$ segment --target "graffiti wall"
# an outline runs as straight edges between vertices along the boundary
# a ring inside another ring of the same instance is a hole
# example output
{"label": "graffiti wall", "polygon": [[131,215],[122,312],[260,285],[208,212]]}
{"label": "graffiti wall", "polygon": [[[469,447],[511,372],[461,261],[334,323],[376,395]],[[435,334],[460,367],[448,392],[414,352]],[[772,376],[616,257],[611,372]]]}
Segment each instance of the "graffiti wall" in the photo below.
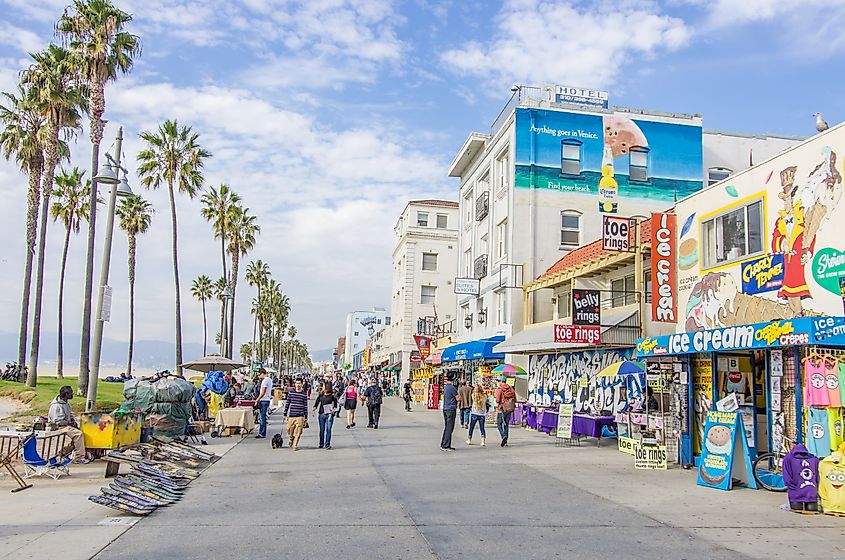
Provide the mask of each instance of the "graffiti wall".
{"label": "graffiti wall", "polygon": [[813,138],[774,158],[678,202],[676,209],[678,222],[680,319],[677,331],[686,332],[806,316],[843,314],[843,306],[838,277],[845,274],[845,239],[842,234],[845,206],[842,202],[845,146],[845,129],[838,127]]}
{"label": "graffiti wall", "polygon": [[597,377],[598,373],[611,364],[630,359],[632,355],[632,349],[588,351],[547,355],[529,356],[529,401],[533,404],[551,404],[555,402],[574,402],[576,412],[602,411],[607,410],[617,413],[627,410],[629,398],[636,399],[642,397],[645,380],[643,376]]}

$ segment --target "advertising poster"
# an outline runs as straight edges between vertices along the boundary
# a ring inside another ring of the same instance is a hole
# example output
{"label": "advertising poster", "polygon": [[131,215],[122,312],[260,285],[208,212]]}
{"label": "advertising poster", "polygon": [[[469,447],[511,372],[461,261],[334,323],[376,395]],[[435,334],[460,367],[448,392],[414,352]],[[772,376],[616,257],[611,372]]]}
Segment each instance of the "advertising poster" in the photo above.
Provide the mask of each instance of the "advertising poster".
{"label": "advertising poster", "polygon": [[570,439],[572,436],[572,424],[574,412],[574,406],[570,403],[561,403],[559,407],[556,437],[566,439]]}
{"label": "advertising poster", "polygon": [[631,455],[635,455],[635,447],[639,445],[639,441],[633,438],[628,437],[619,435],[618,440],[618,451]]}
{"label": "advertising poster", "polygon": [[667,470],[667,451],[665,445],[643,445],[637,441],[634,447],[634,461],[635,469],[646,470]]}
{"label": "advertising poster", "polygon": [[572,289],[572,323],[575,325],[600,325],[601,321],[600,306],[600,290]]}
{"label": "advertising poster", "polygon": [[695,429],[693,435],[693,453],[698,456],[701,452],[701,450],[706,420],[706,414],[712,407],[713,398],[712,383],[712,360],[708,358],[696,358],[692,360],[693,383],[694,419]]}
{"label": "advertising poster", "polygon": [[783,283],[784,277],[784,258],[783,254],[777,253],[768,255],[743,263],[741,268],[742,292],[746,294],[753,295],[780,289]]}
{"label": "advertising poster", "polygon": [[740,414],[736,412],[708,411],[704,439],[698,473],[697,484],[702,486],[725,490],[731,490],[734,477],[750,487],[756,489],[757,485],[751,473],[752,468],[748,444]]}
{"label": "advertising poster", "polygon": [[670,213],[652,213],[651,256],[651,277],[653,293],[651,302],[652,312],[652,321],[656,322],[673,323],[677,322],[678,300],[677,267],[676,216]]}

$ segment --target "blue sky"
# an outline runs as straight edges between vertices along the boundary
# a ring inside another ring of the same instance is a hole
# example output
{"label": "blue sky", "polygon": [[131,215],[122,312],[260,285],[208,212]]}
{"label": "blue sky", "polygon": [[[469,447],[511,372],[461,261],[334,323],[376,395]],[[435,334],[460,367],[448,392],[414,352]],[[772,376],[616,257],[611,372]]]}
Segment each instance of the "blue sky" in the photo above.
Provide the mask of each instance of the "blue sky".
{"label": "blue sky", "polygon": [[[609,90],[611,104],[704,115],[704,128],[805,136],[814,132],[812,114],[820,110],[832,125],[845,118],[842,63],[845,40],[838,25],[845,15],[845,1],[696,0],[589,2],[491,2],[356,0],[273,1],[269,0],[130,0],[116,3],[136,16],[129,29],[142,36],[144,51],[132,73],[107,89],[108,138],[121,123],[128,138],[124,149],[131,160],[139,147],[136,134],[171,116],[193,126],[214,156],[207,166],[208,185],[228,182],[258,215],[263,231],[254,256],[267,261],[293,301],[293,320],[312,349],[332,346],[348,310],[389,305],[392,226],[407,198],[434,196],[456,198],[457,181],[446,177],[448,164],[470,130],[486,131],[507,99],[512,83],[538,84],[548,82]],[[145,193],[158,210],[152,229],[139,246],[138,332],[141,338],[168,339],[173,329],[168,245],[169,231],[165,193]],[[0,88],[9,91],[27,62],[26,52],[45,47],[67,0],[0,0]],[[7,202],[0,211],[7,233],[0,242],[0,259],[5,268],[0,285],[0,331],[15,331],[19,301],[25,181],[11,164],[0,164],[0,194]],[[198,201],[179,200],[186,340],[201,340],[201,309],[188,295],[190,280],[199,274],[219,275],[220,264],[209,228],[198,215]],[[125,240],[117,235],[112,270],[116,306],[106,336],[126,338]],[[79,237],[73,240],[67,285],[66,330],[78,331],[84,241]],[[51,223],[44,330],[54,330],[55,290],[62,231]],[[247,309],[253,290],[239,289],[238,331],[243,340],[252,334]],[[85,169],[90,154],[86,135],[73,148],[74,163]]]}

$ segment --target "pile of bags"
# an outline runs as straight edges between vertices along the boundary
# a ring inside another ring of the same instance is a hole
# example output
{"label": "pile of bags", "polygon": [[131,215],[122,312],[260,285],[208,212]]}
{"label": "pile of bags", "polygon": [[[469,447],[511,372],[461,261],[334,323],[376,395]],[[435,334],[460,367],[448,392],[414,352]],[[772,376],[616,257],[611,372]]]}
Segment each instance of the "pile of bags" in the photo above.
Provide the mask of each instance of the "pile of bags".
{"label": "pile of bags", "polygon": [[125,401],[121,407],[126,410],[133,410],[138,409],[145,414],[145,424],[153,430],[155,435],[174,437],[184,435],[192,411],[191,404],[196,388],[189,382],[182,377],[169,376],[143,379],[133,379],[125,382],[123,392]]}

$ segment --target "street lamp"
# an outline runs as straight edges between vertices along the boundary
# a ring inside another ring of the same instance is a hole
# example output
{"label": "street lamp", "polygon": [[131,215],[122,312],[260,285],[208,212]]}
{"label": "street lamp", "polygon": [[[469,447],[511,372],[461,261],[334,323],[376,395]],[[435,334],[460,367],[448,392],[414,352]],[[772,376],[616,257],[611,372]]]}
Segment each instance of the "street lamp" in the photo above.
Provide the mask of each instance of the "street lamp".
{"label": "street lamp", "polygon": [[233,297],[232,292],[227,282],[221,294],[223,301],[223,319],[221,337],[221,345],[220,354],[226,357],[229,357],[229,347],[227,343],[228,323],[228,303]]}
{"label": "street lamp", "polygon": [[[115,158],[106,153],[106,163],[98,174],[93,178],[92,183],[99,183],[111,185],[106,218],[106,227],[101,266],[101,272],[93,337],[93,344],[86,403],[86,411],[90,412],[94,410],[96,401],[99,370],[101,355],[104,323],[110,320],[112,289],[108,285],[116,201],[117,196],[123,197],[132,195],[127,178],[127,170],[120,165],[123,134],[120,126],[117,136],[115,146]],[[119,171],[123,171],[123,179],[119,179]]]}
{"label": "street lamp", "polygon": [[483,325],[486,321],[486,315],[487,313],[486,308],[484,308],[478,311],[478,322]]}
{"label": "street lamp", "polygon": [[473,313],[472,315],[471,313],[467,315],[466,314],[464,324],[466,329],[469,330],[472,328]]}

